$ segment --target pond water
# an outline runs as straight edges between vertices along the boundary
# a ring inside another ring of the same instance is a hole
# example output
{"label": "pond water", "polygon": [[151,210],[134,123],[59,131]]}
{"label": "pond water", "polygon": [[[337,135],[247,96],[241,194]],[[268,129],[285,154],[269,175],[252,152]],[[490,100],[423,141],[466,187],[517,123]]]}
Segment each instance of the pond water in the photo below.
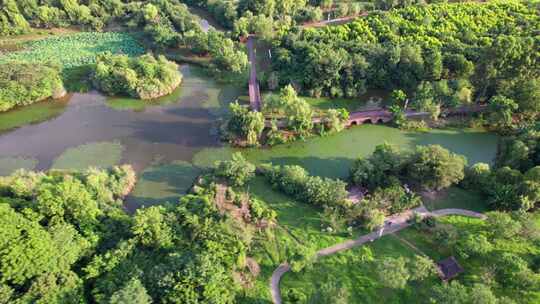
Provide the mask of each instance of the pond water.
{"label": "pond water", "polygon": [[[181,69],[185,81],[173,95],[155,101],[147,102],[124,98],[107,98],[96,92],[72,95],[68,101],[42,103],[0,114],[0,175],[6,175],[18,168],[45,170],[51,168],[70,168],[79,169],[91,166],[108,166],[125,163],[132,164],[138,172],[139,180],[133,193],[127,200],[128,209],[133,210],[141,206],[174,200],[188,189],[202,168],[209,167],[217,160],[228,159],[232,153],[239,150],[229,148],[220,143],[217,131],[228,105],[246,90],[242,87],[218,84],[197,68],[185,64]],[[324,137],[317,137],[268,149],[252,149],[242,150],[248,159],[257,163],[270,161],[279,164],[296,164],[304,166],[313,174],[334,177],[346,177],[349,167],[356,157],[370,154],[378,143],[389,142],[408,149],[421,144],[439,144],[468,157],[469,163],[493,161],[498,137],[480,130],[438,130],[427,133],[410,133],[380,125],[365,125],[352,128],[341,133]]]}
{"label": "pond water", "polygon": [[[44,115],[44,122],[26,125],[0,134],[0,157],[23,157],[37,160],[36,169],[47,169],[54,165],[55,161],[67,149],[95,143],[111,142],[120,144],[123,151],[121,159],[121,163],[130,163],[139,171],[156,161],[164,162],[178,160],[191,161],[192,156],[200,149],[219,145],[217,130],[218,125],[217,120],[226,108],[228,103],[236,99],[239,89],[232,86],[218,84],[204,76],[200,70],[186,65],[181,67],[184,78],[184,82],[174,94],[165,98],[150,102],[139,101],[130,99],[108,99],[96,92],[72,95],[68,103],[47,102],[12,112],[0,114],[0,127],[5,120],[15,121],[18,116],[22,122],[29,120],[26,113],[31,109],[41,109],[50,114]],[[93,164],[100,165],[100,159],[95,159]],[[9,127],[19,126],[14,122],[10,122]],[[49,107],[59,111],[47,111]]]}
{"label": "pond water", "polygon": [[[246,158],[255,163],[271,162],[275,164],[287,165],[288,164],[299,165],[307,169],[311,174],[335,178],[346,178],[352,164],[356,158],[370,155],[376,146],[385,143],[391,143],[403,149],[411,149],[418,145],[438,144],[456,153],[466,156],[469,164],[480,162],[492,163],[496,155],[498,137],[483,130],[473,129],[456,130],[458,129],[434,130],[425,133],[405,132],[383,125],[375,125],[367,124],[354,127],[339,133],[323,137],[314,137],[304,141],[299,141],[274,147],[270,149],[248,149],[243,151]],[[225,148],[207,148],[195,155],[193,162],[200,167],[209,166],[217,160],[228,158],[235,150]]]}

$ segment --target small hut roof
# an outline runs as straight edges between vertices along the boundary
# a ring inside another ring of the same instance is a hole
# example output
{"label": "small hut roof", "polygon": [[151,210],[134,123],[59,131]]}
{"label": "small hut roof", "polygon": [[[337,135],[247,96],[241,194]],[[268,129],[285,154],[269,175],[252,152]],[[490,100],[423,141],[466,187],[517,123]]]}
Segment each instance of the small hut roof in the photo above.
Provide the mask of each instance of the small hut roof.
{"label": "small hut roof", "polygon": [[464,270],[458,262],[453,256],[450,257],[445,259],[438,262],[437,264],[439,268],[440,272],[441,279],[445,281],[452,279],[459,275],[460,273],[464,272]]}

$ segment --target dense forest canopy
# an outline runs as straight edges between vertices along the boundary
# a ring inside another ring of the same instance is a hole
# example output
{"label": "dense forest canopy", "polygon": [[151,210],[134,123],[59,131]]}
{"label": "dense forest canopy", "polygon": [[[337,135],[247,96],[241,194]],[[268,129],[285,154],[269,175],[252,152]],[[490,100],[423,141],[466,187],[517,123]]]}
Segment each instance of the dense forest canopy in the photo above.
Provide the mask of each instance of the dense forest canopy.
{"label": "dense forest canopy", "polygon": [[[473,100],[485,100],[497,94],[503,94],[511,97],[521,91],[524,81],[538,89],[538,81],[540,66],[539,54],[540,43],[537,31],[540,23],[539,7],[535,4],[515,1],[492,1],[487,3],[438,4],[423,6],[412,6],[383,13],[374,13],[344,25],[325,27],[321,29],[306,29],[285,35],[275,49],[274,69],[278,71],[281,84],[295,83],[302,91],[314,96],[353,97],[359,96],[369,88],[402,89],[410,93],[419,108],[427,108],[432,104],[453,105],[467,103]],[[526,98],[516,99],[522,112],[538,112],[538,100],[533,101],[534,107]]]}
{"label": "dense forest canopy", "polygon": [[[186,196],[174,205],[157,206],[139,210],[131,217],[121,207],[122,199],[129,193],[135,182],[135,174],[129,165],[105,170],[90,169],[80,173],[55,172],[43,173],[20,171],[11,176],[0,178],[0,219],[3,231],[0,243],[0,303],[152,303],[152,299],[164,303],[232,303],[238,288],[233,281],[232,270],[242,271],[245,266],[246,240],[241,238],[228,218],[219,212],[208,191]],[[259,220],[265,214],[264,208],[253,216]]]}

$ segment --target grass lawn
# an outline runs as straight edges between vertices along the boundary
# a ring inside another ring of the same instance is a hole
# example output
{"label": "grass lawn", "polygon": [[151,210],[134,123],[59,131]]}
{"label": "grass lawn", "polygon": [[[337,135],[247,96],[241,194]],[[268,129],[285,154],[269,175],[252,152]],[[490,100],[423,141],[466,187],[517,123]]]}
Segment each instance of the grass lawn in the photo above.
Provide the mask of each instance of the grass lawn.
{"label": "grass lawn", "polygon": [[457,187],[452,187],[435,194],[434,196],[428,195],[423,195],[423,202],[427,209],[431,211],[439,209],[456,208],[461,209],[465,209],[480,212],[486,212],[488,208],[487,204],[482,196],[478,193],[472,191],[468,191]]}
{"label": "grass lawn", "polygon": [[261,273],[258,278],[255,285],[252,289],[248,290],[245,299],[240,303],[253,303],[252,301],[256,299],[261,299],[270,300],[270,295],[268,287],[268,281],[272,273],[277,266],[288,259],[289,250],[298,246],[306,246],[318,250],[346,240],[350,236],[329,234],[321,231],[322,223],[320,219],[319,210],[305,203],[299,202],[277,191],[273,190],[263,177],[256,177],[249,185],[249,189],[253,196],[265,202],[266,204],[277,212],[277,216],[278,226],[267,230],[263,236],[256,239],[255,243],[252,247],[255,251],[254,259],[261,265]]}
{"label": "grass lawn", "polygon": [[[429,296],[434,285],[440,284],[440,280],[434,277],[422,282],[411,282],[402,290],[395,290],[381,286],[374,270],[374,266],[378,259],[389,256],[394,257],[411,257],[419,251],[436,261],[452,256],[456,257],[466,271],[457,278],[462,284],[470,287],[475,283],[486,283],[480,275],[494,266],[490,259],[473,257],[466,259],[459,257],[454,247],[446,247],[441,245],[434,239],[433,234],[412,228],[408,228],[394,235],[386,236],[372,243],[320,259],[312,268],[298,273],[288,273],[284,275],[281,284],[282,296],[286,295],[289,289],[294,288],[309,296],[313,295],[311,303],[327,303],[318,299],[317,291],[323,289],[323,285],[333,282],[346,289],[349,295],[347,303],[369,304],[382,303],[429,303]],[[497,240],[494,244],[495,251],[513,252],[529,260],[540,253],[540,245],[519,239]],[[482,220],[458,216],[452,216],[440,219],[441,223],[454,226],[460,234],[464,232],[482,234],[486,234],[486,227]],[[540,293],[529,292],[524,295],[503,286],[495,286],[493,290],[498,297],[505,296],[515,300],[519,303],[539,303]],[[374,258],[373,262],[366,261],[367,255]],[[537,216],[540,226],[540,212]],[[413,248],[402,240],[406,241],[416,248]]]}
{"label": "grass lawn", "polygon": [[91,143],[68,149],[53,162],[51,169],[68,170],[84,170],[90,167],[106,168],[119,164],[121,159],[124,148],[119,142],[98,142],[96,143]]}

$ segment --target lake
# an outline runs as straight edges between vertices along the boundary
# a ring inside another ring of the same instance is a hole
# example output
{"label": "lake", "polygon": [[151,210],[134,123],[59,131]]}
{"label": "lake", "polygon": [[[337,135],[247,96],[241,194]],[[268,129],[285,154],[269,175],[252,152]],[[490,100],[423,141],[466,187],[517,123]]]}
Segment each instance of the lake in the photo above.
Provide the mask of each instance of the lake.
{"label": "lake", "polygon": [[127,163],[132,164],[138,173],[139,181],[135,189],[126,202],[128,209],[133,210],[141,206],[175,200],[190,187],[195,177],[217,160],[228,159],[233,152],[242,151],[249,160],[258,163],[271,161],[277,164],[296,164],[304,166],[313,174],[334,177],[346,177],[350,166],[356,157],[370,154],[376,145],[387,142],[409,149],[417,145],[440,144],[457,153],[465,155],[471,164],[477,162],[491,162],[495,156],[498,136],[479,130],[436,130],[426,133],[404,132],[384,125],[367,125],[355,127],[340,133],[324,137],[317,137],[271,148],[238,150],[225,146],[220,142],[218,130],[229,104],[246,91],[244,87],[217,83],[196,67],[184,65],[180,68],[185,78],[180,88],[171,95],[154,101],[142,101],[125,98],[107,98],[96,92],[72,95],[65,100],[40,103],[0,114],[0,175],[6,175],[18,168],[44,170],[52,168],[63,169],[82,169],[90,166],[103,167]]}

